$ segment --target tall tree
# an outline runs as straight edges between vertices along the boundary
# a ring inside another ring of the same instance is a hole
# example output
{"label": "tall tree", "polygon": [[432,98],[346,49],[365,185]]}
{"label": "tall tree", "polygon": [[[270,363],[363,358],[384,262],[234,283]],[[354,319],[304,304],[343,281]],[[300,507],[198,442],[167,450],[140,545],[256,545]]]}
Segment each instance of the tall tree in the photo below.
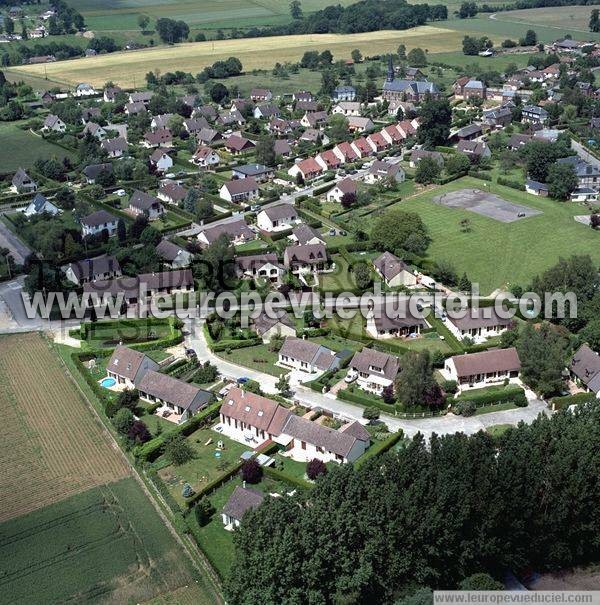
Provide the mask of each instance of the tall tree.
{"label": "tall tree", "polygon": [[418,142],[429,148],[446,144],[449,136],[452,113],[448,99],[428,99],[423,102],[419,113],[421,122],[417,134]]}

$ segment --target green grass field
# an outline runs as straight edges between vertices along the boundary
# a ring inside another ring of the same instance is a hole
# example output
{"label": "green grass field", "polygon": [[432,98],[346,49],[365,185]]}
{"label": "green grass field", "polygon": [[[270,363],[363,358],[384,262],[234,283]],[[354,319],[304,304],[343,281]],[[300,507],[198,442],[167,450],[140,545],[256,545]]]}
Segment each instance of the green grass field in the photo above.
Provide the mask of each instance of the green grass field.
{"label": "green grass field", "polygon": [[[479,282],[482,294],[488,294],[496,288],[513,284],[527,286],[532,278],[557,262],[560,257],[567,257],[574,254],[590,254],[595,261],[600,261],[600,235],[589,228],[574,221],[573,216],[585,212],[579,204],[557,202],[546,198],[540,198],[512,189],[493,184],[491,192],[509,201],[524,204],[542,211],[540,215],[509,223],[503,223],[466,210],[448,208],[433,202],[432,198],[445,192],[465,188],[484,189],[484,181],[466,177],[417,197],[401,202],[393,207],[416,212],[424,219],[433,240],[428,250],[428,255],[433,261],[449,261],[461,275],[465,270],[473,282]],[[459,224],[462,218],[469,218],[472,228],[471,232],[463,233]],[[367,228],[369,223],[365,220],[362,228]]]}
{"label": "green grass field", "polygon": [[[137,603],[194,583],[190,565],[134,479],[130,478],[109,485],[96,488],[0,525],[0,558],[3,562],[0,589],[3,602],[28,605],[64,602],[93,603]],[[198,589],[195,603],[210,603]]]}
{"label": "green grass field", "polygon": [[283,368],[280,368],[274,365],[278,360],[278,353],[269,351],[267,345],[261,344],[255,346],[236,349],[232,350],[230,354],[223,352],[217,353],[220,357],[227,361],[272,375],[277,376],[288,371]]}
{"label": "green grass field", "polygon": [[19,128],[20,122],[0,123],[0,140],[2,144],[0,148],[0,171],[5,172],[13,171],[20,167],[31,167],[38,158],[49,158],[55,156],[61,160],[65,157],[73,157],[68,151],[49,142],[34,134],[30,131]]}

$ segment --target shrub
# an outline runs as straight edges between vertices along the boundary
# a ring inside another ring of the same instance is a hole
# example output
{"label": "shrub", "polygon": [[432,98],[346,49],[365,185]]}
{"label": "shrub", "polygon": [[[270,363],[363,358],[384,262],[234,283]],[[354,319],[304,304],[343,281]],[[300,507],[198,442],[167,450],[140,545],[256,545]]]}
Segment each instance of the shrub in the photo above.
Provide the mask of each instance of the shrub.
{"label": "shrub", "polygon": [[477,407],[473,400],[468,400],[464,401],[458,401],[453,407],[454,413],[467,417],[474,415],[476,411]]}
{"label": "shrub", "polygon": [[252,458],[242,463],[241,471],[242,479],[247,482],[253,484],[259,483],[261,479],[263,474],[263,470],[259,463],[258,463],[256,459]]}
{"label": "shrub", "polygon": [[181,465],[191,460],[194,454],[192,447],[190,445],[182,435],[175,435],[168,440],[165,446],[165,456],[173,465]]}
{"label": "shrub", "polygon": [[194,507],[194,511],[195,517],[197,522],[200,527],[204,527],[210,520],[215,511],[215,509],[210,501],[206,497],[202,497],[198,504]]}
{"label": "shrub", "polygon": [[[132,441],[135,444],[142,444],[147,442],[151,439],[151,435],[146,425],[143,421],[139,420],[134,420],[132,424],[129,428],[127,432],[128,439]],[[123,408],[121,411],[126,410]]]}
{"label": "shrub", "polygon": [[133,413],[128,408],[122,408],[117,411],[112,420],[113,423],[116,429],[120,434],[124,434],[128,433],[134,422],[134,418]]}
{"label": "shrub", "polygon": [[442,385],[443,390],[448,394],[454,394],[457,392],[458,388],[457,382],[454,380],[446,380]]}
{"label": "shrub", "polygon": [[312,459],[307,463],[307,467],[306,474],[310,480],[315,480],[319,476],[323,475],[327,473],[327,468],[324,462],[318,459]]}

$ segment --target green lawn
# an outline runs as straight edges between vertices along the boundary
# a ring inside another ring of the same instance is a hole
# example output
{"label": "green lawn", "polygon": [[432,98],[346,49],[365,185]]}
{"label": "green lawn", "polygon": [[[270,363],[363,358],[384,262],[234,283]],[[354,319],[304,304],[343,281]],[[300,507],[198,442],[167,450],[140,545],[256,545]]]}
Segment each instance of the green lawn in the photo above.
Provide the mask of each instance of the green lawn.
{"label": "green lawn", "polygon": [[444,353],[448,353],[452,350],[446,341],[441,339],[437,333],[427,333],[417,338],[391,339],[389,342],[403,346],[411,350],[418,351],[428,350],[431,352],[436,351],[440,351]]}
{"label": "green lawn", "polygon": [[[573,216],[584,212],[579,204],[557,202],[546,198],[540,198],[496,184],[492,185],[492,192],[507,200],[541,210],[542,214],[506,224],[470,211],[445,207],[432,202],[432,198],[447,191],[465,188],[483,188],[483,181],[466,177],[447,185],[401,203],[394,207],[416,212],[422,217],[431,234],[432,241],[427,253],[432,260],[451,262],[459,274],[466,272],[472,282],[479,282],[481,294],[488,294],[496,288],[516,284],[526,287],[533,277],[556,263],[560,257],[568,257],[574,254],[590,254],[596,262],[600,262],[600,234],[574,221]],[[468,233],[463,233],[459,224],[462,218],[468,218],[473,229]]]}
{"label": "green lawn", "polygon": [[218,353],[219,356],[228,361],[256,370],[270,374],[274,376],[278,376],[283,373],[287,373],[287,370],[274,366],[278,359],[278,354],[268,350],[267,345],[262,344],[254,346],[236,349],[232,350],[230,354],[223,352]]}
{"label": "green lawn", "polygon": [[236,252],[244,252],[253,251],[258,253],[263,250],[269,247],[269,244],[262,239],[258,239],[249,241],[239,245],[235,247]]}
{"label": "green lawn", "polygon": [[[211,482],[225,473],[240,461],[241,454],[251,448],[223,436],[209,428],[196,430],[186,439],[195,452],[194,458],[181,466],[169,465],[159,469],[160,478],[165,482],[174,498],[181,504],[186,503],[181,493],[185,482],[189,483],[195,491],[202,489],[206,484]],[[169,463],[162,457],[156,463],[159,467]],[[224,441],[224,450],[217,450],[217,444],[219,440]],[[220,456],[216,457],[217,452]]]}
{"label": "green lawn", "polygon": [[501,403],[492,405],[488,405],[477,408],[474,415],[481,415],[493,412],[505,411],[508,410],[515,409],[520,406],[517,406],[511,402]]}
{"label": "green lawn", "polygon": [[493,437],[499,437],[513,426],[509,424],[497,424],[499,425],[494,425],[487,428],[487,432]]}
{"label": "green lawn", "polygon": [[[168,320],[164,320],[164,323],[149,322],[143,320],[128,320],[100,322],[90,324],[85,342],[89,347],[94,348],[114,347],[121,342],[126,345],[129,344],[145,342],[171,336],[171,327]],[[153,359],[159,361],[165,358],[166,354],[158,352],[153,352]]]}

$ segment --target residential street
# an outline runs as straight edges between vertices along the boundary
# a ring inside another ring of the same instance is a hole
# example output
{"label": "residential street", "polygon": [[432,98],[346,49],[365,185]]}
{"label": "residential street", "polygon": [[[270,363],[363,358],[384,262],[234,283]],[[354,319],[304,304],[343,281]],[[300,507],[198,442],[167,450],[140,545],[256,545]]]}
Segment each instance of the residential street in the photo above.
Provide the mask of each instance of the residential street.
{"label": "residential street", "polygon": [[[549,414],[546,403],[533,397],[532,393],[528,391],[529,407],[489,413],[471,417],[456,416],[452,414],[440,417],[406,420],[382,413],[381,419],[394,431],[402,429],[409,438],[420,432],[428,439],[434,432],[440,435],[461,432],[472,434],[496,424],[509,424],[516,425],[520,422],[531,423],[540,413]],[[200,321],[194,321],[192,326],[189,321],[186,326],[186,345],[194,349],[202,360],[210,360],[219,370],[223,376],[235,379],[247,377],[258,382],[266,393],[276,393],[275,384],[278,378],[225,361],[211,352],[204,336]],[[348,419],[362,420],[362,408],[316,392],[307,387],[296,386],[294,399],[311,407],[320,407]]]}

